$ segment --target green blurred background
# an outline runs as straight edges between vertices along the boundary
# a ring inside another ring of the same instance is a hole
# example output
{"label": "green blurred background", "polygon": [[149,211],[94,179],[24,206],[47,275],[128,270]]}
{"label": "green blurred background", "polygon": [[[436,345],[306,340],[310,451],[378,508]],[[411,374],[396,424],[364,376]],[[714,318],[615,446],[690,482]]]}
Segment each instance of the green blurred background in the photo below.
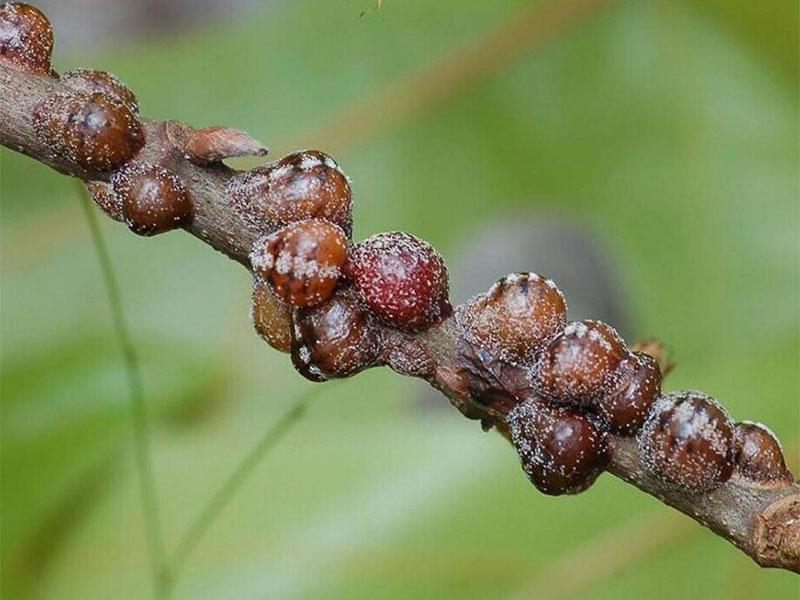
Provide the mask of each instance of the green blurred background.
{"label": "green blurred background", "polygon": [[[163,17],[164,2],[85,2],[44,2],[57,32],[56,70],[85,66],[110,70],[134,88],[146,116],[242,127],[269,145],[275,157],[299,147],[315,146],[335,156],[354,180],[356,238],[387,229],[406,229],[435,243],[453,267],[453,285],[461,300],[511,269],[539,270],[562,280],[579,312],[613,315],[629,340],[656,334],[672,348],[678,367],[665,383],[668,389],[699,388],[721,399],[737,419],[760,419],[779,435],[797,474],[800,425],[797,3],[788,1],[702,0],[674,1],[387,0],[378,12],[369,0],[181,4]],[[380,369],[326,388],[302,420],[258,467],[191,556],[175,589],[175,598],[710,598],[797,598],[797,576],[760,569],[723,540],[608,475],[578,498],[548,498],[527,483],[508,444],[465,420],[421,384]],[[4,598],[66,599],[150,598],[151,584],[133,456],[125,375],[76,183],[27,158],[1,149],[2,257],[2,576]],[[255,441],[310,386],[295,374],[288,359],[259,342],[248,322],[249,279],[244,270],[191,237],[175,233],[145,240],[106,220],[102,221],[142,365],[153,424],[153,455],[168,550]]]}

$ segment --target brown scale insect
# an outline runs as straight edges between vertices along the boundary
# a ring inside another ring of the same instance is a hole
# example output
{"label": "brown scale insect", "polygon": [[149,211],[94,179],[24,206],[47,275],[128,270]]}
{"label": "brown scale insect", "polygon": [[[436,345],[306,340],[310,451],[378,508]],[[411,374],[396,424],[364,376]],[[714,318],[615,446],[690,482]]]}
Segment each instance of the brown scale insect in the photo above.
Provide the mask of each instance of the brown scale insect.
{"label": "brown scale insect", "polygon": [[272,285],[273,290],[282,301],[296,307],[305,307],[321,303],[331,295],[341,274],[341,268],[346,258],[348,238],[338,226],[320,219],[312,219],[291,224],[271,235],[256,242],[250,257],[254,272]]}
{"label": "brown scale insect", "polygon": [[6,64],[16,69],[47,76],[53,74],[50,63],[53,46],[53,33],[51,25],[43,13],[33,6],[25,3],[14,2],[0,4],[0,59]]}
{"label": "brown scale insect", "polygon": [[533,361],[544,344],[564,329],[566,322],[567,307],[563,295],[553,282],[533,273],[518,273],[505,276],[497,282],[484,294],[478,296],[456,311],[456,316],[468,339],[473,343],[513,363],[524,363]]}
{"label": "brown scale insect", "polygon": [[104,71],[88,69],[75,69],[61,75],[61,81],[75,91],[88,94],[101,93],[123,104],[133,114],[139,114],[139,108],[137,99],[133,92],[121,81],[112,74]]}
{"label": "brown scale insect", "polygon": [[69,93],[58,92],[38,103],[34,109],[34,128],[39,138],[57,153],[70,159],[88,171],[101,173],[114,170],[131,160],[145,143],[144,130],[135,115],[122,103],[102,93],[85,94],[76,92]]}
{"label": "brown scale insect", "polygon": [[766,485],[785,485],[793,482],[793,476],[786,466],[780,442],[773,432],[762,424],[748,421],[736,423],[734,430],[734,458],[735,472],[743,478]]}
{"label": "brown scale insect", "polygon": [[248,224],[263,233],[272,233],[277,229],[294,222],[312,218],[325,219],[339,226],[349,238],[352,233],[352,201],[350,185],[347,178],[333,159],[322,152],[310,150],[291,153],[275,162],[249,170],[232,178],[227,187],[227,195],[232,205]]}
{"label": "brown scale insect", "polygon": [[122,201],[116,194],[110,184],[98,181],[90,181],[85,183],[86,188],[95,204],[108,216],[113,219],[120,222],[125,221],[122,212]]}
{"label": "brown scale insect", "polygon": [[697,493],[711,490],[729,479],[733,471],[734,440],[733,435],[733,421],[726,411],[712,398],[699,392],[686,391],[671,393],[661,397],[655,402],[638,438],[639,449],[646,468],[667,485]]}
{"label": "brown scale insect", "polygon": [[191,222],[193,207],[189,193],[177,174],[166,168],[149,163],[140,162],[127,165],[118,171],[112,178],[114,191],[122,199],[122,213],[125,221],[131,231],[144,236],[150,236],[185,226]]}
{"label": "brown scale insect", "polygon": [[598,428],[582,413],[565,407],[555,406],[538,399],[529,399],[514,407],[508,414],[506,420],[513,444],[518,454],[524,471],[536,488],[547,495],[577,494],[588,488],[605,468],[610,460],[610,452],[607,434]]}
{"label": "brown scale insect", "polygon": [[250,314],[252,323],[258,335],[273,348],[282,352],[289,352],[291,348],[291,309],[284,303],[280,301],[270,288],[268,284],[256,276],[252,285],[251,310]]}
{"label": "brown scale insect", "polygon": [[312,381],[323,381],[327,379],[348,377],[377,364],[379,360],[381,344],[380,332],[367,311],[362,308],[350,290],[343,290],[321,305],[296,310],[293,318],[291,354],[293,364],[299,373]]}
{"label": "brown scale insect", "polygon": [[651,407],[660,393],[662,378],[660,368],[656,359],[646,353],[634,352],[624,357],[610,377],[609,390],[596,401],[597,412],[612,432],[621,435],[634,435],[641,428]]}
{"label": "brown scale insect", "polygon": [[611,377],[620,362],[628,353],[624,343],[613,328],[603,322],[587,320],[571,323],[543,349],[534,367],[534,383],[538,393],[558,403],[591,404],[597,401],[611,386]]}
{"label": "brown scale insect", "polygon": [[453,312],[449,302],[447,269],[442,258],[430,244],[408,233],[396,231],[376,234],[357,244],[352,248],[345,266],[345,274],[353,283],[360,297],[373,313],[391,326],[410,331],[424,330],[436,324]]}

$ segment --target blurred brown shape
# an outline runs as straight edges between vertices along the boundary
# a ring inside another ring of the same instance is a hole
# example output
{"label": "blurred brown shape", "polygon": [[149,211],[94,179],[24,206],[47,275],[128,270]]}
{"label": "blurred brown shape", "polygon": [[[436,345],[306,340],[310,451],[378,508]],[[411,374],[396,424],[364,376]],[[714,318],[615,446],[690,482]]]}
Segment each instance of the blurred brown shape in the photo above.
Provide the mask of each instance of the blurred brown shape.
{"label": "blurred brown shape", "polygon": [[633,345],[633,350],[637,352],[641,352],[653,357],[657,361],[662,374],[662,378],[667,376],[674,368],[677,365],[673,359],[671,350],[665,344],[655,337],[642,339]]}

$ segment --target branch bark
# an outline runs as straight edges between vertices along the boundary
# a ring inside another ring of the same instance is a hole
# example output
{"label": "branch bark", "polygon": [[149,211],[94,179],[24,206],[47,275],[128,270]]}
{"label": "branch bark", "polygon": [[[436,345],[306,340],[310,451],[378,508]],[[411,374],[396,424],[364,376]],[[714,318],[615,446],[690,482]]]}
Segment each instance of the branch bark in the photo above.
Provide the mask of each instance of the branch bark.
{"label": "branch bark", "polygon": [[[736,546],[762,566],[782,568],[800,573],[800,486],[797,482],[779,487],[765,487],[736,476],[711,492],[696,494],[670,488],[648,472],[639,454],[635,439],[612,436],[613,458],[608,470],[614,475],[691,517]],[[455,317],[450,317],[434,329],[414,335],[386,327],[383,333],[386,350],[382,361],[400,374],[424,378],[442,392],[468,418],[480,420],[485,428],[495,426],[503,433],[509,398],[523,398],[535,393],[527,369],[474,353]],[[226,200],[226,183],[237,172],[219,163],[201,166],[189,161],[172,134],[181,124],[142,119],[147,141],[136,158],[170,168],[179,176],[189,190],[194,204],[194,218],[185,230],[250,270],[248,254],[259,234],[246,224]],[[64,174],[86,181],[98,180],[98,176],[87,172],[74,162],[57,154],[37,137],[33,124],[33,107],[48,95],[67,89],[56,79],[17,71],[0,63],[0,144],[29,156]],[[496,401],[477,400],[476,389],[487,393]]]}

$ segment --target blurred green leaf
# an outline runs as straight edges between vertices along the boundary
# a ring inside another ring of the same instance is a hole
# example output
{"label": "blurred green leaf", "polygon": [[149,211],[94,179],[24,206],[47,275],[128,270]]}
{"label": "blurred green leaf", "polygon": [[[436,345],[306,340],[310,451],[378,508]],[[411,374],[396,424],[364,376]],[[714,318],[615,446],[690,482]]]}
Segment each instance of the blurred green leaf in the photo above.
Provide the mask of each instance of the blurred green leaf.
{"label": "blurred green leaf", "polygon": [[794,83],[795,90],[798,74],[798,46],[800,42],[798,38],[798,24],[800,17],[798,10],[798,3],[790,0],[771,0],[767,2],[749,2],[745,0],[691,0],[691,2],[707,12],[710,16],[727,24],[760,52],[770,61],[778,65]]}
{"label": "blurred green leaf", "polygon": [[[47,546],[55,545],[85,511],[69,508],[77,497],[82,505],[91,506],[103,488],[99,484],[110,472],[124,464],[117,461],[121,442],[128,442],[130,411],[124,367],[113,341],[87,335],[71,344],[49,348],[23,362],[5,361],[3,370],[2,455],[3,566],[36,572],[49,554],[41,546],[43,538],[48,540]],[[183,353],[163,343],[158,346],[139,344],[143,355],[142,368],[147,380],[147,397],[153,417],[168,416],[199,402],[208,394],[213,380],[199,357]],[[14,582],[13,574],[4,578]]]}

